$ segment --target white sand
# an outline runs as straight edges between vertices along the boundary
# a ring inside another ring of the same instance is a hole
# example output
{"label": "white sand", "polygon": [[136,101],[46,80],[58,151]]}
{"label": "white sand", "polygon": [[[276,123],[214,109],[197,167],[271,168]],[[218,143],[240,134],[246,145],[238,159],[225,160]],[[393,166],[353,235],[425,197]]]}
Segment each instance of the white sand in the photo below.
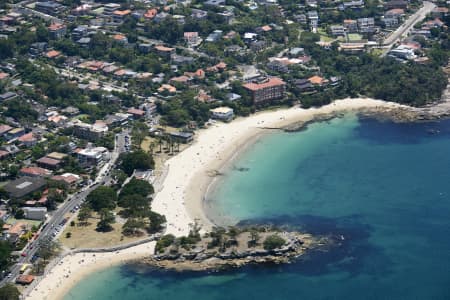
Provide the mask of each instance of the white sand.
{"label": "white sand", "polygon": [[[398,104],[364,98],[337,100],[329,105],[319,108],[303,109],[296,107],[258,113],[246,118],[240,118],[230,123],[217,123],[205,130],[201,130],[197,133],[195,142],[185,150],[166,162],[169,169],[162,188],[153,201],[152,208],[157,212],[167,216],[167,232],[178,236],[187,235],[195,219],[206,231],[212,225],[207,219],[202,208],[202,199],[212,179],[208,174],[211,170],[219,170],[234,154],[264,131],[261,127],[278,127],[301,121],[308,121],[320,114],[367,109],[397,108],[402,106]],[[61,299],[75,283],[91,272],[127,261],[140,258],[153,252],[155,241],[113,253],[87,254],[77,254],[65,257],[62,262],[52,269],[26,299]]]}
{"label": "white sand", "polygon": [[96,271],[124,263],[131,260],[136,260],[154,253],[154,247],[157,242],[150,242],[145,244],[114,252],[102,253],[79,253],[66,256],[55,266],[49,272],[29,294],[25,299],[34,300],[53,300],[62,299],[66,293],[70,291],[73,286],[87,275]]}
{"label": "white sand", "polygon": [[263,112],[244,118],[239,118],[229,123],[218,122],[207,129],[201,130],[197,133],[194,143],[181,153],[165,162],[169,168],[168,174],[164,181],[162,188],[153,201],[152,207],[155,211],[165,215],[168,222],[167,232],[177,236],[189,234],[190,226],[196,219],[206,231],[212,225],[205,216],[203,209],[203,198],[212,178],[209,174],[214,170],[218,170],[248,143],[256,139],[259,133],[264,131],[261,127],[279,127],[302,121],[309,121],[319,114],[327,114],[338,112],[366,109],[381,109],[405,107],[398,104],[365,98],[338,100],[329,105],[318,108],[302,109],[298,107]]}

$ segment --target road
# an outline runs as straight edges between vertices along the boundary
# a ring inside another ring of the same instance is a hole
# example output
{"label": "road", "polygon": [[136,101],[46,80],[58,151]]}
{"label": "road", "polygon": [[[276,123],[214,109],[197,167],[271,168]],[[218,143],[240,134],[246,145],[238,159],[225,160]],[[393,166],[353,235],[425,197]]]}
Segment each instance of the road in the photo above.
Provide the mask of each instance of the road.
{"label": "road", "polygon": [[[68,199],[55,211],[53,213],[51,217],[41,230],[37,239],[28,244],[24,251],[27,255],[24,257],[20,255],[18,260],[14,266],[10,268],[10,273],[13,275],[9,278],[4,278],[0,283],[0,287],[9,282],[14,282],[15,278],[19,275],[21,266],[26,263],[30,263],[30,259],[37,253],[39,247],[38,246],[40,242],[53,239],[52,235],[55,231],[55,228],[61,224],[67,214],[77,206],[81,205],[88,194],[93,190],[100,185],[111,182],[110,173],[120,154],[121,153],[126,151],[126,146],[125,136],[129,135],[129,130],[125,130],[121,133],[116,135],[115,146],[108,162],[101,168],[95,181],[91,185],[68,197]],[[63,228],[59,231],[62,232]]]}
{"label": "road", "polygon": [[423,7],[418,10],[417,12],[412,15],[398,28],[384,40],[383,45],[387,47],[388,49],[394,45],[400,38],[408,33],[414,26],[416,24],[424,19],[428,13],[430,13],[436,6],[435,4],[427,1],[423,1]]}

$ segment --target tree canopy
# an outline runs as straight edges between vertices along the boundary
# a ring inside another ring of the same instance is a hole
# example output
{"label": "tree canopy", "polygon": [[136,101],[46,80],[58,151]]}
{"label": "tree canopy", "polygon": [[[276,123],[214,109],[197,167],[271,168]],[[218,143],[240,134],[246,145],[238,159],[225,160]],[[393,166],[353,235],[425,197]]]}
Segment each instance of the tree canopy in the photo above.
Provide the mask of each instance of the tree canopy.
{"label": "tree canopy", "polygon": [[116,191],[112,188],[107,186],[100,186],[94,190],[86,197],[87,203],[91,206],[94,211],[100,212],[103,208],[109,209],[113,209],[116,207],[117,197]]}
{"label": "tree canopy", "polygon": [[152,156],[148,153],[142,150],[137,150],[137,151],[125,153],[122,153],[120,157],[120,167],[129,177],[133,173],[135,169],[140,169],[145,170],[154,168],[154,161]]}

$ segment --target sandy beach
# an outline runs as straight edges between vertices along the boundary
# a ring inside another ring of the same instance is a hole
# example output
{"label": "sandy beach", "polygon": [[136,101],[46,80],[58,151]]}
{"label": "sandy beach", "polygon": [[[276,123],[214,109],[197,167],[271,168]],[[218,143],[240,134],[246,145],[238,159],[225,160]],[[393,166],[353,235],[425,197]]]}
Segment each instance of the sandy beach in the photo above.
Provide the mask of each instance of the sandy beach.
{"label": "sandy beach", "polygon": [[151,242],[114,252],[100,253],[78,253],[66,256],[50,270],[34,289],[29,293],[25,299],[36,300],[36,299],[45,300],[53,300],[62,299],[66,293],[68,293],[73,286],[87,275],[94,272],[110,267],[118,265],[145,257],[153,253],[156,242]]}
{"label": "sandy beach", "polygon": [[[355,98],[339,100],[320,108],[303,109],[295,107],[263,112],[244,118],[239,118],[229,123],[216,122],[208,128],[196,132],[195,140],[191,146],[166,162],[168,169],[163,185],[153,201],[152,206],[153,210],[166,216],[167,220],[167,234],[173,234],[177,236],[187,235],[192,225],[196,221],[205,232],[213,225],[206,217],[203,210],[203,197],[214,176],[210,175],[220,169],[244,147],[255,140],[263,133],[268,131],[263,127],[281,127],[297,122],[307,122],[322,114],[329,114],[347,111],[356,111],[364,109],[380,110],[400,108],[399,104],[364,98]],[[80,253],[67,256],[53,268],[29,295],[26,299],[61,299],[75,283],[91,272],[139,258],[153,253],[155,242],[151,242],[116,252],[104,253]]]}
{"label": "sandy beach", "polygon": [[310,121],[319,115],[367,109],[374,110],[383,110],[404,107],[399,104],[366,98],[347,98],[349,99],[338,100],[326,106],[318,108],[303,109],[295,107],[257,113],[248,117],[235,119],[230,123],[217,122],[208,128],[197,132],[194,143],[182,152],[166,162],[169,170],[162,188],[153,201],[152,208],[157,212],[165,215],[168,223],[167,232],[178,236],[188,234],[192,224],[196,221],[201,227],[206,232],[213,224],[206,216],[203,209],[203,198],[210,184],[214,178],[214,172],[221,170],[227,162],[246,146],[254,142],[262,133],[267,132],[267,128],[283,127],[293,123]]}

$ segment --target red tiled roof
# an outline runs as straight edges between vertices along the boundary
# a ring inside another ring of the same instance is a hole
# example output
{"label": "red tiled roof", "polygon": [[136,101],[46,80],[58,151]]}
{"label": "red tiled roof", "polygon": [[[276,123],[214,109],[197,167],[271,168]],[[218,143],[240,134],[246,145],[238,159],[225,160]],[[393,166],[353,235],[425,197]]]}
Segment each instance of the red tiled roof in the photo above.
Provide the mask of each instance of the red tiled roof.
{"label": "red tiled roof", "polygon": [[58,23],[54,23],[52,24],[47,28],[51,31],[53,31],[61,29],[67,27],[63,24]]}
{"label": "red tiled roof", "polygon": [[147,10],[147,11],[144,15],[145,18],[151,19],[155,17],[158,11],[156,11],[158,10],[154,8],[152,9]]}
{"label": "red tiled roof", "polygon": [[131,114],[136,115],[143,116],[145,113],[145,111],[139,109],[131,108],[126,111]]}
{"label": "red tiled roof", "polygon": [[32,132],[25,134],[18,138],[18,141],[23,142],[27,142],[36,140],[36,139],[33,134]]}
{"label": "red tiled roof", "polygon": [[268,81],[261,83],[248,83],[243,85],[243,87],[249,90],[254,91],[260,90],[265,88],[283,85],[285,85],[285,82],[282,80],[278,78],[274,77],[268,79]]}
{"label": "red tiled roof", "polygon": [[38,167],[25,167],[21,169],[20,168],[20,173],[29,175],[40,176],[44,176],[50,174],[50,171],[46,169]]}
{"label": "red tiled roof", "polygon": [[167,47],[162,45],[158,45],[154,47],[157,50],[163,52],[170,52],[174,50],[174,48]]}
{"label": "red tiled roof", "polygon": [[52,159],[47,157],[43,157],[37,160],[38,163],[41,163],[49,165],[53,165],[55,166],[59,164],[60,162],[60,160]]}
{"label": "red tiled roof", "polygon": [[127,15],[131,13],[131,10],[117,10],[113,12],[114,15],[123,16]]}

